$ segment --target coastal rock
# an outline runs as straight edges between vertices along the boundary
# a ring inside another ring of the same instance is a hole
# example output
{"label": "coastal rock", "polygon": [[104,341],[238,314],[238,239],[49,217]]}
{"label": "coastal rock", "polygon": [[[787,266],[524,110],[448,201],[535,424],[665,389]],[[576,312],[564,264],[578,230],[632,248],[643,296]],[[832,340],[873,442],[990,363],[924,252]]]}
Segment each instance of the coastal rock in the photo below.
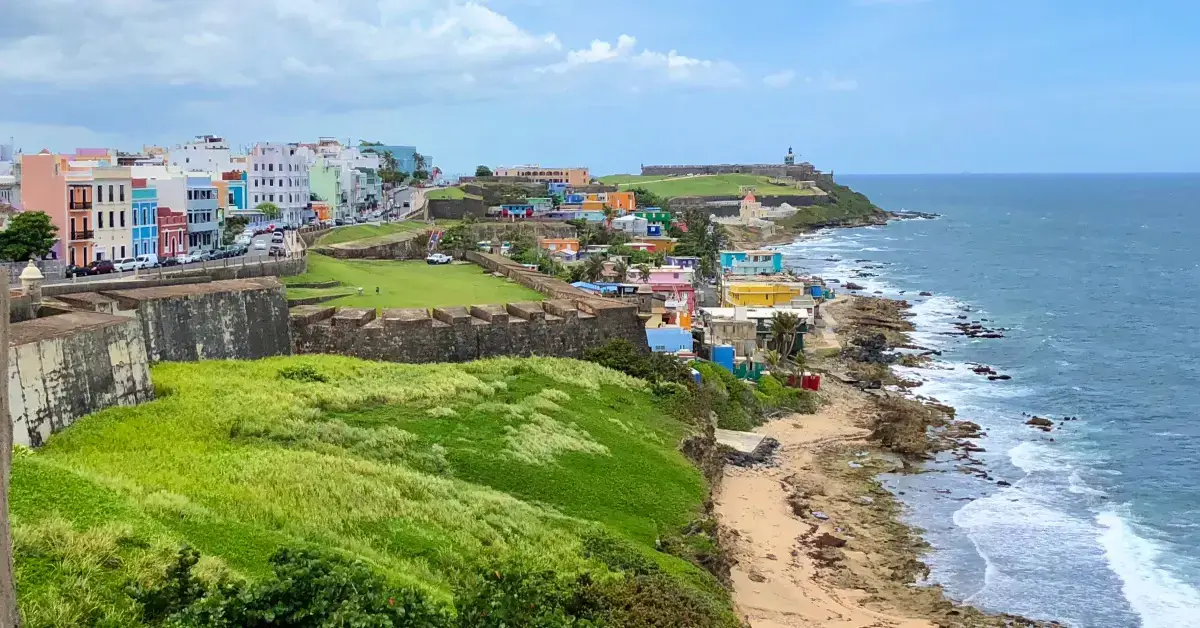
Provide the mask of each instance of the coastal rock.
{"label": "coastal rock", "polygon": [[1051,427],[1054,425],[1052,420],[1036,416],[1034,416],[1024,423],[1028,425],[1040,427]]}
{"label": "coastal rock", "polygon": [[843,547],[847,544],[846,540],[827,533],[823,533],[813,539],[812,544],[817,547],[830,547],[839,548]]}
{"label": "coastal rock", "polygon": [[851,290],[853,291],[866,289],[860,285],[853,282],[845,282],[844,286],[847,290]]}
{"label": "coastal rock", "polygon": [[926,297],[931,297],[934,295],[930,292],[926,291],[919,292],[919,296]]}
{"label": "coastal rock", "polygon": [[1009,487],[1012,486],[1011,483],[1003,480],[999,480],[995,483],[999,486],[1005,487]]}
{"label": "coastal rock", "polygon": [[1013,378],[1009,375],[989,375],[988,378],[991,381],[995,381],[999,380],[1003,381],[1010,380]]}

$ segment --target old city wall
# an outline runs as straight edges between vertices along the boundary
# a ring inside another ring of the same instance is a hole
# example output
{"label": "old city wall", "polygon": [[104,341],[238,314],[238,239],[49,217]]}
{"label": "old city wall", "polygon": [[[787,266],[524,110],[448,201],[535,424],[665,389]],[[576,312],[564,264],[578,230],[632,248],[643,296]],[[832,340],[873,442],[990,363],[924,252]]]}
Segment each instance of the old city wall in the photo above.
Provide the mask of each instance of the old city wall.
{"label": "old city wall", "polygon": [[384,309],[379,317],[374,309],[303,306],[292,309],[292,334],[296,353],[321,353],[349,355],[366,359],[409,363],[462,362],[497,356],[527,356],[534,355],[581,358],[586,350],[618,337],[646,346],[645,332],[637,316],[636,307],[595,300],[556,299],[545,301],[424,309]]}
{"label": "old city wall", "polygon": [[495,238],[502,240],[509,239],[518,235],[527,235],[536,239],[541,238],[568,238],[577,236],[578,230],[573,226],[564,222],[535,220],[528,220],[516,222],[508,220],[480,220],[467,226],[474,241],[489,241]]}
{"label": "old city wall", "polygon": [[[735,216],[739,214],[742,197],[738,196],[708,196],[704,197],[686,196],[672,198],[668,202],[668,208],[673,211],[682,211],[690,208],[701,209],[715,216],[722,217]],[[828,196],[823,194],[806,195],[762,196],[759,199],[765,207],[778,207],[785,203],[795,207],[805,207],[824,204],[828,204],[830,200]]]}
{"label": "old city wall", "polygon": [[477,218],[485,217],[487,206],[482,199],[471,198],[464,198],[460,199],[428,199],[426,203],[427,213],[430,218],[437,219],[461,219],[471,215]]}
{"label": "old city wall", "polygon": [[416,230],[337,244],[316,246],[311,251],[339,259],[387,259],[398,260],[423,258],[426,254],[430,230]]}
{"label": "old city wall", "polygon": [[226,280],[146,288],[116,289],[69,294],[58,297],[59,301],[77,310],[107,313],[137,319],[149,361],[194,361],[210,359],[254,359],[291,353],[290,325],[282,284],[272,276],[254,279]]}
{"label": "old city wall", "polygon": [[800,180],[815,180],[819,172],[810,164],[802,163],[790,166],[782,164],[718,164],[696,165],[658,165],[642,166],[641,171],[642,176],[681,176],[707,174],[747,174],[763,176],[788,177]]}
{"label": "old city wall", "polygon": [[15,444],[38,447],[53,433],[65,428],[78,418],[111,406],[133,405],[153,398],[146,347],[138,322],[131,318],[91,312],[70,312],[64,314],[15,323],[10,326],[9,362],[10,366],[8,395]]}

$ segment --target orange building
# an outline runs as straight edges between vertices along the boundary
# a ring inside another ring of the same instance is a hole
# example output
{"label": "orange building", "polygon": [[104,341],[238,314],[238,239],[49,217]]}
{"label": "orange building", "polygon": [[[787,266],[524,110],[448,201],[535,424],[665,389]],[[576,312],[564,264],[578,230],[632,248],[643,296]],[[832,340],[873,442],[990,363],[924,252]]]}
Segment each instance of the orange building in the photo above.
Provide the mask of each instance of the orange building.
{"label": "orange building", "polygon": [[673,253],[677,242],[672,238],[662,237],[642,237],[628,245],[636,250],[642,250],[654,253]]}
{"label": "orange building", "polygon": [[568,252],[575,256],[580,250],[580,243],[578,239],[574,238],[542,238],[539,242],[539,248],[551,252]]}
{"label": "orange building", "polygon": [[498,177],[523,177],[539,183],[565,183],[571,187],[581,187],[590,184],[590,176],[587,168],[544,168],[537,165],[527,166],[499,167],[494,170],[494,175]]}

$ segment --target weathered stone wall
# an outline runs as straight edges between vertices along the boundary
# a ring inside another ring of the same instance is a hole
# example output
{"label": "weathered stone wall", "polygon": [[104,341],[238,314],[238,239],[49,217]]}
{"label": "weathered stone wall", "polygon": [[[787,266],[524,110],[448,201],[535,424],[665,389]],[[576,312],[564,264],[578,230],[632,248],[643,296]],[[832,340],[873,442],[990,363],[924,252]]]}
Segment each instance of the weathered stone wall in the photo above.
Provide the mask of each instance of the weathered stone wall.
{"label": "weathered stone wall", "polygon": [[138,321],[129,318],[90,312],[71,312],[17,323],[10,326],[9,399],[15,443],[28,446],[39,446],[51,435],[83,416],[113,406],[132,405],[153,399],[146,348]]}
{"label": "weathered stone wall", "polygon": [[[704,210],[715,216],[724,217],[735,216],[739,214],[742,197],[738,196],[715,196],[701,197],[686,196],[673,198],[668,201],[668,208],[673,211],[681,211],[688,208],[696,208]],[[767,207],[778,207],[785,203],[797,208],[830,203],[829,197],[824,194],[809,195],[764,196],[757,198]]]}
{"label": "weathered stone wall", "polygon": [[388,259],[397,260],[425,258],[430,230],[416,230],[360,240],[329,245],[320,245],[310,250],[314,252],[340,259]]}
{"label": "weathered stone wall", "polygon": [[291,315],[295,353],[321,353],[349,355],[366,359],[411,363],[462,362],[489,357],[534,355],[581,358],[586,350],[616,338],[623,338],[648,351],[645,332],[635,306],[598,299],[576,300],[558,299],[549,301],[439,308],[428,311],[424,309],[385,309],[378,318],[374,309],[301,306],[293,309]]}
{"label": "weathered stone wall", "polygon": [[609,301],[605,299],[597,299],[593,294],[575,287],[561,280],[524,267],[518,262],[505,256],[471,251],[464,254],[465,259],[483,267],[490,272],[502,274],[509,279],[553,299],[594,299],[602,301]]}
{"label": "weathered stone wall", "polygon": [[541,238],[569,238],[578,236],[578,230],[573,226],[564,222],[535,220],[515,221],[500,219],[485,219],[473,223],[468,227],[472,238],[476,241],[490,240],[496,238],[503,240],[510,239],[516,235],[528,235],[536,239]]}
{"label": "weathered stone wall", "polygon": [[462,199],[427,199],[426,204],[428,217],[436,219],[461,219],[469,215],[479,218],[485,216],[487,206],[482,199],[464,198]]}
{"label": "weathered stone wall", "polygon": [[147,354],[152,362],[167,361],[195,361],[205,359],[254,359],[291,353],[290,325],[282,284],[272,276],[253,279],[213,281],[203,283],[78,293],[58,296],[60,301],[76,309],[137,318]]}
{"label": "weathered stone wall", "polygon": [[819,173],[811,164],[802,163],[791,166],[780,164],[719,164],[697,165],[660,165],[642,166],[641,171],[642,176],[680,176],[706,174],[748,174],[764,176],[788,177],[800,180],[814,180]]}

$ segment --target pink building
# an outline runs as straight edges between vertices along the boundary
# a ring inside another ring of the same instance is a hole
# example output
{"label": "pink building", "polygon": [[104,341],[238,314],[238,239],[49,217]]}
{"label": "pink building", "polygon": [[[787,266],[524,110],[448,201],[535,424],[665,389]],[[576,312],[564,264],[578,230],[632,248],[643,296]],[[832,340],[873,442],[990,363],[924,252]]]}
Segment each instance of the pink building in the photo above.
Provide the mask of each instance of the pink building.
{"label": "pink building", "polygon": [[40,211],[48,214],[52,222],[58,229],[58,241],[52,249],[51,254],[58,259],[68,259],[68,244],[70,236],[68,209],[68,199],[66,178],[67,164],[59,155],[44,150],[35,155],[25,155],[21,156],[22,180],[22,203],[26,211]]}

